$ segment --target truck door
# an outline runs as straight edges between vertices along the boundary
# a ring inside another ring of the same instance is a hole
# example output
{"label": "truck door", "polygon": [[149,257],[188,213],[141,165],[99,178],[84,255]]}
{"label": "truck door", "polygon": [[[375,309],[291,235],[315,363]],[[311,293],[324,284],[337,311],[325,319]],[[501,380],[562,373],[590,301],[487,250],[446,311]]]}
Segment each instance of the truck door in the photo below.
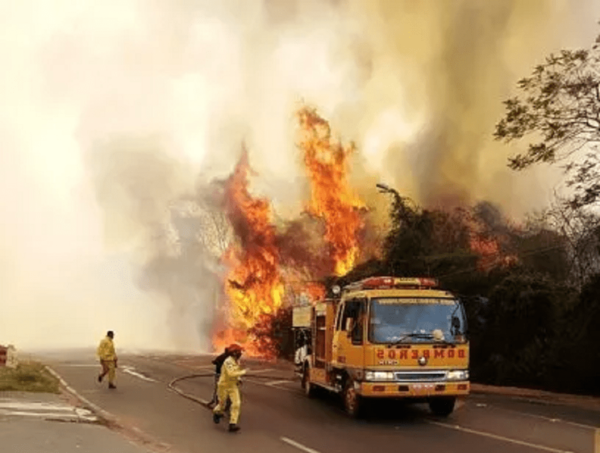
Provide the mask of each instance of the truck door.
{"label": "truck door", "polygon": [[333,363],[340,367],[357,368],[363,368],[364,364],[364,335],[366,323],[366,299],[360,299],[350,299],[344,302],[339,311],[333,345]]}

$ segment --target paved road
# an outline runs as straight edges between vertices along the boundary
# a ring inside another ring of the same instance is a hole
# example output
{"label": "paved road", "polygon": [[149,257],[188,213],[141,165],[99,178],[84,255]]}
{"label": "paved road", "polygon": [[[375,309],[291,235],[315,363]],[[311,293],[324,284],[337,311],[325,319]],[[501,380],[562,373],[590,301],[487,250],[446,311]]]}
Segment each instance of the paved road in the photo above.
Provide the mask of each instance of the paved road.
{"label": "paved road", "polygon": [[[354,421],[345,416],[335,398],[327,396],[311,401],[301,393],[298,382],[285,381],[290,372],[259,364],[249,364],[254,376],[246,378],[242,387],[243,403],[241,420],[242,432],[235,434],[226,433],[226,423],[215,426],[207,409],[168,390],[167,384],[177,377],[192,373],[212,372],[208,357],[190,357],[131,355],[121,357],[117,391],[109,391],[95,381],[97,367],[91,355],[52,356],[54,369],[73,387],[92,402],[118,417],[123,424],[136,427],[153,436],[165,451],[181,452],[296,453],[301,451],[323,453],[352,453],[414,451],[418,452],[441,451],[445,453],[508,453],[555,452],[594,453],[595,426],[600,426],[600,413],[558,406],[536,404],[495,396],[473,395],[447,419],[434,418],[424,406],[378,405],[372,408],[366,420]],[[212,378],[197,378],[179,382],[179,388],[199,398],[209,399],[212,389]]]}
{"label": "paved road", "polygon": [[74,406],[73,398],[66,398],[62,395],[39,393],[0,392],[0,451],[8,453],[46,453],[50,452],[71,453],[106,453],[148,453],[147,450],[103,426],[102,421],[89,411],[83,408]]}

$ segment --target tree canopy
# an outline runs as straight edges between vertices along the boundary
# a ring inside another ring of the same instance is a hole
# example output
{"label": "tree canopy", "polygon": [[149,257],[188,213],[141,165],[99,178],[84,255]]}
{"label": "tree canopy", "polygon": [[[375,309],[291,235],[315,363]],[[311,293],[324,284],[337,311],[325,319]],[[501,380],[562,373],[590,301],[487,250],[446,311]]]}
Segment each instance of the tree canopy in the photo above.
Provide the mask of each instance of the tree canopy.
{"label": "tree canopy", "polygon": [[564,169],[568,176],[567,184],[575,189],[571,202],[575,206],[584,206],[597,202],[600,197],[600,156],[596,145],[600,142],[600,58],[600,35],[590,50],[564,50],[557,54],[552,54],[534,69],[530,77],[524,78],[518,82],[519,95],[503,102],[506,108],[505,116],[497,123],[494,135],[496,139],[507,142],[530,138],[527,150],[509,159],[509,168],[521,170],[538,163],[564,163]]}

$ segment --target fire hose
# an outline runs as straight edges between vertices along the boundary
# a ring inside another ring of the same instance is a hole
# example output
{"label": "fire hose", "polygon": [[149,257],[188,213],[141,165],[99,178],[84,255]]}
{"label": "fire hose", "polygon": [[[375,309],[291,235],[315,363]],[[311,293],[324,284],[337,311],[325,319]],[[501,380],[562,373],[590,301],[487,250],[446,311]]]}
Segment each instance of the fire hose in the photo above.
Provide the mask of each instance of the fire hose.
{"label": "fire hose", "polygon": [[[214,378],[215,374],[213,373],[205,373],[201,374],[192,374],[179,377],[174,379],[168,384],[168,388],[173,391],[179,395],[200,405],[210,410],[209,402],[201,399],[190,394],[178,388],[175,384],[178,382],[190,379],[197,378],[204,378],[209,377]],[[248,374],[244,377],[250,377],[256,379],[263,379],[283,381],[293,381],[295,378],[281,378],[280,376],[260,375],[254,375]]]}

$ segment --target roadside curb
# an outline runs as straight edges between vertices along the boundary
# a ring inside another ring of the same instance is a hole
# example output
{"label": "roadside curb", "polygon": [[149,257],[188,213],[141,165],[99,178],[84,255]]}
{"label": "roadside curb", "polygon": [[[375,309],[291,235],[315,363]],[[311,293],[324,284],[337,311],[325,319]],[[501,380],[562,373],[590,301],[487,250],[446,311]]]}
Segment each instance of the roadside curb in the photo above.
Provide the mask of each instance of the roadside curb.
{"label": "roadside curb", "polygon": [[45,365],[46,370],[60,382],[61,386],[74,396],[89,409],[94,412],[107,422],[117,424],[115,425],[120,426],[118,422],[116,417],[98,406],[87,399],[80,394],[67,383],[57,372],[47,365]]}
{"label": "roadside curb", "polygon": [[128,427],[120,423],[117,417],[93,403],[83,396],[73,388],[54,370],[49,365],[44,365],[47,371],[58,380],[61,386],[70,393],[85,406],[99,416],[108,428],[119,432],[131,440],[147,449],[157,453],[163,453],[171,450],[169,446],[163,443],[157,441],[136,427]]}

